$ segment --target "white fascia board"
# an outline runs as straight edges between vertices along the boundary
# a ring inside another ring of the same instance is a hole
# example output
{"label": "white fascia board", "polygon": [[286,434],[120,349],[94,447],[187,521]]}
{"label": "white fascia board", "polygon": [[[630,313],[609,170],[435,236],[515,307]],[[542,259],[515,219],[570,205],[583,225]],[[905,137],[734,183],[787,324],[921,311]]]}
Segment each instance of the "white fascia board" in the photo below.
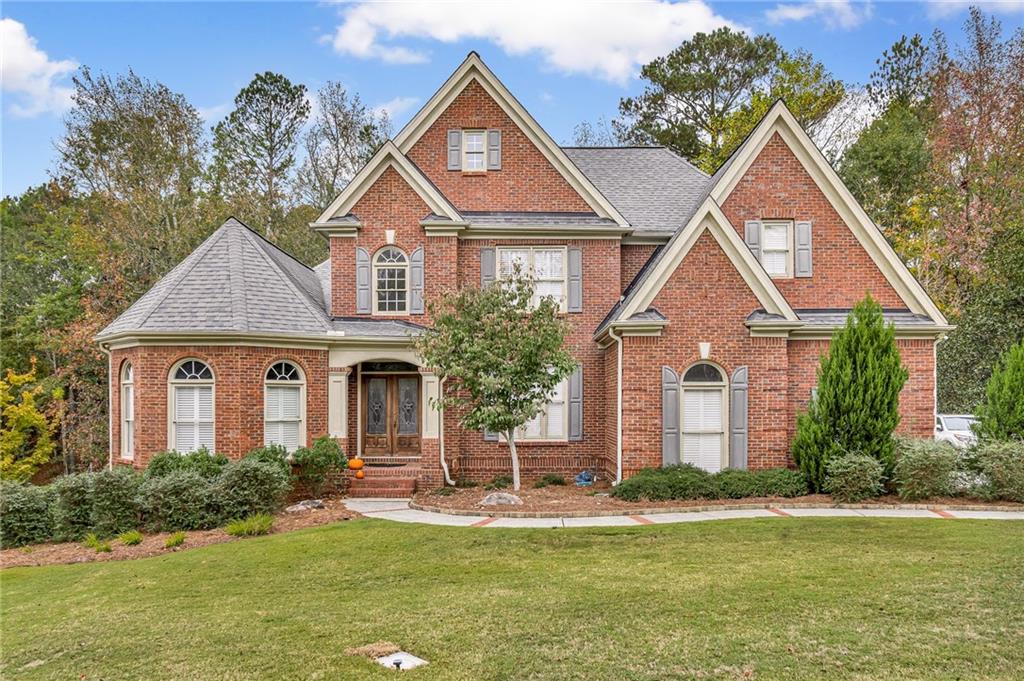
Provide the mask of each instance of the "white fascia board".
{"label": "white fascia board", "polygon": [[882,273],[913,312],[927,315],[940,326],[947,325],[947,320],[850,192],[839,176],[783,103],[779,101],[773,106],[737,152],[737,156],[713,188],[710,195],[719,205],[723,205],[738,183],[776,131],[798,159]]}

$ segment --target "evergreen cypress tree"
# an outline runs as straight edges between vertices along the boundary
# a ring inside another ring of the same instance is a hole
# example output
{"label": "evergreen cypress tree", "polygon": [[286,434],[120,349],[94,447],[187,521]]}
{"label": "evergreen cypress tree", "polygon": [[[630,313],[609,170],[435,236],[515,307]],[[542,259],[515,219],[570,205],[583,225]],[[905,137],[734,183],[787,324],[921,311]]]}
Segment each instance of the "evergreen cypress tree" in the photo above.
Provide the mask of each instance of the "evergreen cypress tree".
{"label": "evergreen cypress tree", "polygon": [[798,415],[797,430],[792,449],[794,459],[815,491],[822,490],[826,465],[831,458],[854,453],[868,455],[880,461],[890,474],[893,461],[894,444],[892,435],[900,419],[898,408],[900,391],[908,377],[895,342],[895,329],[884,322],[881,306],[868,295],[854,307],[843,328],[834,332],[827,355],[821,356],[816,397],[809,404],[808,412]]}
{"label": "evergreen cypress tree", "polygon": [[1018,343],[1010,348],[995,367],[986,387],[986,397],[978,409],[979,422],[977,428],[980,436],[994,440],[1024,439],[1024,338]]}

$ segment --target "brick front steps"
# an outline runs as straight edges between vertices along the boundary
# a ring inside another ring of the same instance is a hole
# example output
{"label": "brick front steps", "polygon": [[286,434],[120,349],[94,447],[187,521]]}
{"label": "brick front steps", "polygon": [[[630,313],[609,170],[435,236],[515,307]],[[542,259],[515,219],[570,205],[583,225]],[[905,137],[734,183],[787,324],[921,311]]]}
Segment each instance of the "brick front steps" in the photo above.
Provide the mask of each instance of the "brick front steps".
{"label": "brick front steps", "polygon": [[414,494],[420,467],[413,465],[389,466],[374,466],[368,465],[363,468],[365,476],[362,480],[355,478],[355,471],[348,470],[344,473],[348,483],[348,496],[355,498],[409,498]]}

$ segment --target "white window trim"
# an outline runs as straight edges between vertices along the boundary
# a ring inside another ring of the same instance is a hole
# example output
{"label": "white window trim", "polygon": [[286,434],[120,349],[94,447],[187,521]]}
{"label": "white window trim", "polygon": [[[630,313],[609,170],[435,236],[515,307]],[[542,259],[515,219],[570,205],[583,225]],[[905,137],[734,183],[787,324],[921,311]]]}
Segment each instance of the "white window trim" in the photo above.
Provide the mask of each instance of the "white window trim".
{"label": "white window trim", "polygon": [[[534,255],[536,251],[560,250],[562,254],[562,271],[560,300],[558,309],[560,313],[566,313],[568,301],[568,246],[527,245],[517,246],[496,246],[495,276],[499,281],[504,279],[501,267],[501,252],[516,251],[528,251],[528,259],[524,274],[530,277],[534,277]],[[543,281],[553,282],[555,279],[544,279]]]}
{"label": "white window trim", "polygon": [[[569,416],[569,379],[565,378],[560,384],[561,390],[562,418],[561,431],[564,436],[555,438],[547,437],[548,425],[548,412],[551,401],[547,401],[538,415],[541,419],[541,429],[542,435],[537,437],[529,437],[525,435],[525,424],[516,429],[515,437],[517,442],[530,443],[560,443],[568,441]],[[502,433],[500,439],[505,440]]]}
{"label": "white window trim", "polygon": [[[685,434],[721,434],[720,470],[727,468],[728,464],[730,424],[729,417],[729,388],[728,375],[722,367],[715,363],[705,360],[701,360],[687,367],[679,376],[680,393],[679,398],[679,448],[680,462],[685,464]],[[685,430],[685,392],[689,389],[703,390],[718,389],[722,392],[721,407],[721,431],[701,430],[695,431]],[[694,381],[684,381],[685,375],[690,369],[700,364],[707,364],[717,369],[722,377],[722,381],[718,382]]]}
{"label": "white window trim", "polygon": [[[131,362],[127,362],[122,366],[121,377],[120,410],[121,420],[121,435],[120,458],[127,460],[134,460],[135,411],[134,368]],[[127,418],[127,410],[124,406],[131,402],[131,418]],[[127,379],[125,374],[131,372]],[[131,433],[130,444],[129,443],[129,433]],[[126,397],[130,391],[130,398]]]}
{"label": "white window trim", "polygon": [[[371,258],[371,293],[372,315],[377,316],[409,316],[411,300],[411,279],[410,256],[404,250],[393,245],[387,245],[377,250]],[[405,272],[405,295],[404,299],[405,309],[401,311],[387,311],[379,309],[378,290],[378,279],[377,275],[379,269],[397,269],[404,268]],[[405,259],[405,264],[391,263],[378,263],[378,256],[386,249],[394,249],[401,253]]]}
{"label": "white window trim", "polygon": [[[173,364],[168,375],[167,406],[167,420],[168,426],[166,450],[176,450],[175,445],[176,439],[175,424],[176,408],[175,387],[189,387],[207,385],[211,386],[212,420],[212,441],[208,451],[212,454],[216,451],[217,418],[216,377],[211,364],[204,360],[192,357],[186,357]],[[200,362],[208,367],[213,378],[209,379],[175,380],[174,377],[179,367],[190,360]]]}
{"label": "white window trim", "polygon": [[[487,160],[488,150],[487,129],[462,129],[461,157],[461,168],[463,172],[476,173],[483,173],[487,172]],[[480,134],[482,141],[482,148],[481,152],[468,152],[467,135],[471,134]],[[483,163],[480,168],[469,168],[467,162],[468,157],[472,153],[475,157],[478,153]]]}
{"label": "white window trim", "polygon": [[765,232],[767,227],[772,226],[785,226],[787,230],[786,267],[785,273],[769,274],[772,279],[789,279],[794,278],[794,263],[795,257],[794,230],[794,222],[791,220],[762,220],[760,237],[761,251],[760,257],[762,266],[764,266],[764,254],[770,250],[770,252],[784,252],[780,249],[767,249],[766,244]]}
{"label": "white window trim", "polygon": [[[299,388],[298,447],[305,447],[307,442],[306,431],[307,412],[306,407],[306,381],[304,371],[299,364],[290,360],[276,360],[269,364],[264,372],[264,403],[263,408],[264,430],[264,447],[269,445],[266,438],[267,410],[267,393],[269,388],[277,386]],[[286,362],[294,366],[299,376],[299,381],[271,380],[266,378],[266,374],[269,369],[280,362]],[[277,423],[285,422],[281,419],[275,419],[270,422]]]}

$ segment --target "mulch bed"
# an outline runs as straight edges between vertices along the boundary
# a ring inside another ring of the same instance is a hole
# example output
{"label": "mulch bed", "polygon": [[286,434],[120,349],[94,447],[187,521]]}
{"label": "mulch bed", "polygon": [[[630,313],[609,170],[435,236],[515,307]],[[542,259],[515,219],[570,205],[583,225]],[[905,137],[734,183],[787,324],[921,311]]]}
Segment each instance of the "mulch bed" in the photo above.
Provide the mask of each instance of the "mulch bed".
{"label": "mulch bed", "polygon": [[[107,561],[126,560],[159,555],[243,539],[229,535],[221,528],[186,532],[184,545],[170,549],[163,547],[171,533],[145,534],[142,543],[132,546],[125,546],[115,538],[110,539],[111,552],[98,552],[77,542],[36,544],[24,547],[0,550],[0,568]],[[345,508],[341,499],[324,499],[326,508],[295,513],[278,513],[270,534],[277,534],[305,528],[358,518],[360,514]]]}
{"label": "mulch bed", "polygon": [[[443,496],[430,491],[417,493],[412,500],[414,506],[434,510],[489,515],[547,514],[571,516],[643,513],[655,510],[680,509],[715,506],[729,507],[744,506],[798,506],[802,505],[825,506],[836,505],[831,496],[820,494],[792,498],[772,497],[760,497],[739,499],[651,501],[629,502],[609,496],[610,486],[606,484],[591,487],[553,486],[535,489],[526,485],[517,493],[508,489],[499,491],[513,493],[522,499],[523,505],[485,506],[478,503],[494,490],[485,490],[481,487],[455,488],[454,494]],[[977,499],[959,498],[938,498],[914,504],[903,503],[897,496],[885,496],[863,502],[856,506],[905,507],[961,507],[1024,510],[1024,505],[1010,502],[988,503]]]}

